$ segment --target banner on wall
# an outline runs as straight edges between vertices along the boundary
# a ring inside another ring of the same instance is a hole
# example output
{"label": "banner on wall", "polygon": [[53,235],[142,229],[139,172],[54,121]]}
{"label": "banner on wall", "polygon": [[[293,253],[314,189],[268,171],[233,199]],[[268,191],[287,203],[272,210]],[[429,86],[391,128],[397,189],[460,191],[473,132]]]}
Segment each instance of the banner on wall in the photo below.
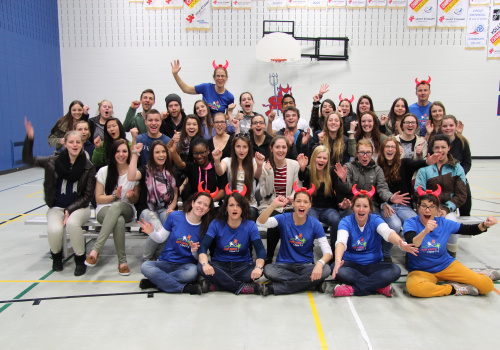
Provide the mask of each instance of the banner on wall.
{"label": "banner on wall", "polygon": [[183,0],[164,0],[164,9],[182,9],[183,7]]}
{"label": "banner on wall", "polygon": [[345,8],[346,6],[347,0],[328,0],[327,7],[330,8]]}
{"label": "banner on wall", "polygon": [[269,10],[286,9],[287,7],[287,0],[267,0],[267,7]]}
{"label": "banner on wall", "polygon": [[494,5],[491,10],[489,27],[488,38],[488,56],[487,54],[488,59],[500,59],[500,5]]}
{"label": "banner on wall", "polygon": [[407,0],[389,0],[388,3],[388,8],[391,9],[406,9],[407,4]]}
{"label": "banner on wall", "polygon": [[437,14],[437,0],[408,0],[407,12],[408,24],[408,28],[432,28],[436,26]]}
{"label": "banner on wall", "polygon": [[162,10],[164,6],[164,0],[144,0],[144,9],[149,10]]}
{"label": "banner on wall", "polygon": [[347,0],[347,8],[350,9],[362,9],[366,8],[366,4],[367,0]]}
{"label": "banner on wall", "polygon": [[490,2],[490,0],[470,0],[470,5],[473,6],[489,6]]}
{"label": "banner on wall", "polygon": [[368,0],[367,8],[385,8],[387,4],[387,0]]}
{"label": "banner on wall", "polygon": [[198,30],[199,31],[209,31],[211,26],[211,15],[210,0],[184,0],[184,18],[185,27],[186,31]]}
{"label": "banner on wall", "polygon": [[289,7],[287,8],[305,8],[307,4],[307,0],[288,0],[287,6]]}
{"label": "banner on wall", "polygon": [[440,28],[465,28],[466,26],[467,15],[468,5],[468,0],[438,0],[438,4],[437,11],[438,18],[437,27]]}
{"label": "banner on wall", "polygon": [[251,8],[251,0],[232,0],[232,8],[236,10],[250,10]]}
{"label": "banner on wall", "polygon": [[326,8],[328,1],[329,0],[307,0],[307,8],[310,9],[326,9]]}
{"label": "banner on wall", "polygon": [[466,49],[482,49],[486,48],[487,43],[487,33],[489,14],[489,7],[481,6],[470,6],[468,12],[468,18],[467,25],[466,38],[465,43]]}
{"label": "banner on wall", "polygon": [[212,8],[215,9],[230,9],[231,7],[231,0],[212,0],[211,3]]}

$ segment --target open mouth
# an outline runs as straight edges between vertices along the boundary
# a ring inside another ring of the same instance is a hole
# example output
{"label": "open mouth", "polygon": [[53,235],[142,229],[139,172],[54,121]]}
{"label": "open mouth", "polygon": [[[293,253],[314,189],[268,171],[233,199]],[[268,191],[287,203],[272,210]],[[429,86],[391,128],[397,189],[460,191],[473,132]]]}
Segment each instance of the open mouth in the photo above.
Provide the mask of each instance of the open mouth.
{"label": "open mouth", "polygon": [[394,154],[394,152],[387,152],[386,155],[388,157],[392,157]]}
{"label": "open mouth", "polygon": [[297,211],[299,215],[304,215],[306,211],[304,210],[306,209],[301,208],[300,207]]}
{"label": "open mouth", "polygon": [[423,217],[427,220],[429,220],[431,217],[431,215],[425,215],[424,213]]}
{"label": "open mouth", "polygon": [[317,163],[318,168],[322,168],[326,165],[324,163]]}
{"label": "open mouth", "polygon": [[195,135],[196,131],[195,129],[188,129],[187,131],[189,136],[191,136]]}
{"label": "open mouth", "polygon": [[161,157],[157,158],[157,160],[159,163],[163,163],[165,160],[165,158],[164,157]]}

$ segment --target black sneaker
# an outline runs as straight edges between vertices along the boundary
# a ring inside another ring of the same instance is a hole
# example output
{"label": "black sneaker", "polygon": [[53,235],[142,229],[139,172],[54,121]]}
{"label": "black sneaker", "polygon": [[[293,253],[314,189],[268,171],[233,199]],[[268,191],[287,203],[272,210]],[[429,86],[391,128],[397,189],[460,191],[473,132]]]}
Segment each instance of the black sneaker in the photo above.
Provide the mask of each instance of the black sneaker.
{"label": "black sneaker", "polygon": [[202,289],[200,285],[198,284],[188,284],[186,285],[185,285],[182,291],[182,293],[188,293],[192,295],[201,295],[202,293]]}
{"label": "black sneaker", "polygon": [[51,256],[53,260],[52,266],[52,270],[56,272],[59,272],[63,270],[62,252],[56,254],[51,251]]}
{"label": "black sneaker", "polygon": [[322,281],[324,282],[318,284],[318,285],[315,286],[315,290],[320,293],[325,293],[327,286],[327,285],[326,281]]}
{"label": "black sneaker", "polygon": [[156,288],[157,290],[157,286],[152,282],[148,279],[147,278],[145,279],[141,279],[140,284],[139,282],[139,286],[141,289],[145,289]]}
{"label": "black sneaker", "polygon": [[212,292],[217,291],[217,286],[213,284],[209,281],[205,279],[201,283],[201,287],[202,293]]}
{"label": "black sneaker", "polygon": [[270,282],[266,284],[262,284],[262,295],[265,296],[274,294],[274,287],[272,282]]}

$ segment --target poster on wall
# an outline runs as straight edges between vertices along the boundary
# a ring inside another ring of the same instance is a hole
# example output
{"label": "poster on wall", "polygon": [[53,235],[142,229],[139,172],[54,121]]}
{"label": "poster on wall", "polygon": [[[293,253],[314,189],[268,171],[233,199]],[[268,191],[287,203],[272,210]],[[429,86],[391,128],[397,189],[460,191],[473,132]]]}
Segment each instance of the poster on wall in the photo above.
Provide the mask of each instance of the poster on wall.
{"label": "poster on wall", "polygon": [[251,8],[251,0],[232,0],[232,8],[236,10],[250,10]]}
{"label": "poster on wall", "polygon": [[350,9],[362,9],[366,8],[366,4],[367,0],[347,0],[347,8]]}
{"label": "poster on wall", "polygon": [[489,14],[489,7],[481,6],[470,6],[468,11],[468,15],[466,36],[465,49],[486,49],[487,33]]}
{"label": "poster on wall", "polygon": [[182,9],[183,7],[183,0],[164,0],[164,9]]}
{"label": "poster on wall", "polygon": [[500,59],[500,5],[494,5],[491,10],[489,27],[488,36],[488,56],[487,54],[488,59]]}
{"label": "poster on wall", "polygon": [[211,16],[212,14],[210,6],[210,0],[184,0],[184,18],[185,27],[186,31],[209,31],[211,26]]}
{"label": "poster on wall", "polygon": [[328,0],[327,7],[330,8],[345,8],[346,6],[347,0]]}
{"label": "poster on wall", "polygon": [[465,28],[466,24],[468,7],[468,0],[438,0],[438,4],[437,11],[438,18],[437,27],[440,28],[452,28],[456,29],[461,28]]}
{"label": "poster on wall", "polygon": [[490,0],[470,0],[470,5],[473,6],[489,6],[490,2]]}
{"label": "poster on wall", "polygon": [[287,6],[289,7],[287,8],[305,8],[307,4],[307,0],[288,0]]}
{"label": "poster on wall", "polygon": [[367,8],[385,8],[387,4],[387,0],[368,0]]}
{"label": "poster on wall", "polygon": [[144,0],[144,9],[149,10],[162,10],[164,6],[164,0]]}
{"label": "poster on wall", "polygon": [[437,0],[408,0],[407,12],[408,24],[408,28],[432,28],[436,26],[437,14]]}
{"label": "poster on wall", "polygon": [[326,9],[327,4],[328,0],[307,0],[307,8],[310,9]]}
{"label": "poster on wall", "polygon": [[213,9],[230,9],[231,7],[231,0],[211,0],[211,5]]}
{"label": "poster on wall", "polygon": [[267,0],[267,8],[270,10],[286,9],[287,7],[287,0]]}
{"label": "poster on wall", "polygon": [[407,0],[388,0],[388,8],[391,9],[406,9],[407,4]]}

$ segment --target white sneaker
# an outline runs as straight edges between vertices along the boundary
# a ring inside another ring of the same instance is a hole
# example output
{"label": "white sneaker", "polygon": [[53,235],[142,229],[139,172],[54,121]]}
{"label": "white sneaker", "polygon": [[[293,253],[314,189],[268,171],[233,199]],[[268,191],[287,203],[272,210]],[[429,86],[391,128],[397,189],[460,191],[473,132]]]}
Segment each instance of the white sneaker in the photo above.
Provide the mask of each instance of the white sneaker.
{"label": "white sneaker", "polygon": [[488,277],[494,281],[499,280],[500,278],[500,272],[494,269],[473,269],[471,270],[477,273],[481,273],[484,274]]}
{"label": "white sneaker", "polygon": [[471,285],[459,283],[457,282],[448,282],[448,284],[452,286],[455,290],[456,292],[456,296],[466,295],[470,295],[475,296],[479,295],[479,292],[477,288]]}

